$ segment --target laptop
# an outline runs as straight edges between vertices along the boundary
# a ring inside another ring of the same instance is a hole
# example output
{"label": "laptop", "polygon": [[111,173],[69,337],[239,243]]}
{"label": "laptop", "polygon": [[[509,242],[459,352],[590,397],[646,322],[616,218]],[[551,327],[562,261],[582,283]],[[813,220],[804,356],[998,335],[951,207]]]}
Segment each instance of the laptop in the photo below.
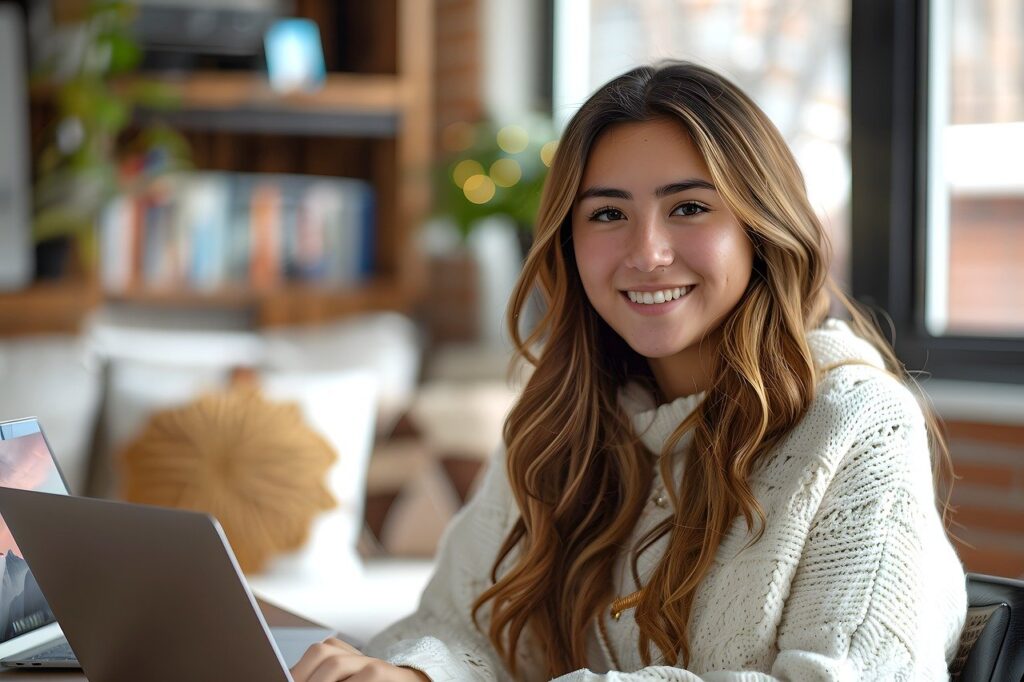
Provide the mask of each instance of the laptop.
{"label": "laptop", "polygon": [[[0,663],[60,646],[46,667],[77,668],[78,664],[68,647],[54,616],[9,530],[0,518]],[[30,489],[59,494],[68,494],[68,488],[39,424],[33,417],[14,421],[0,422],[0,486]]]}
{"label": "laptop", "polygon": [[284,682],[291,679],[288,670],[311,644],[335,633],[319,627],[268,628],[217,521],[205,514],[69,496],[67,487],[36,418],[0,423],[0,625],[0,664],[10,668],[82,667],[90,678],[110,680],[242,680]]}

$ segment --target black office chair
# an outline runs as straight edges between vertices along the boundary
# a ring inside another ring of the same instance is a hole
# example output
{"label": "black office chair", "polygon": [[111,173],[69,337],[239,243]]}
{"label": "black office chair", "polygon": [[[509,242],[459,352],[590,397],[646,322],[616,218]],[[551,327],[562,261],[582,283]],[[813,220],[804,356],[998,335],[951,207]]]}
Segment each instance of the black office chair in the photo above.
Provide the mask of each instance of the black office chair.
{"label": "black office chair", "polygon": [[960,682],[1024,682],[1024,581],[977,574],[967,574],[968,611],[956,658],[950,666],[951,679]]}

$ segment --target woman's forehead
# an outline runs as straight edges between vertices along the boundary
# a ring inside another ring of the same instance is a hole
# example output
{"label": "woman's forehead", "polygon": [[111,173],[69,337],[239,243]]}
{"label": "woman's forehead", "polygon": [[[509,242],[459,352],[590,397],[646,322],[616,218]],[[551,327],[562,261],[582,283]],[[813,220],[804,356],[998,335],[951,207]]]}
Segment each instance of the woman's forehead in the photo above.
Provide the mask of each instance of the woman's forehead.
{"label": "woman's forehead", "polygon": [[609,126],[599,135],[590,149],[578,194],[597,185],[632,191],[650,191],[663,185],[688,179],[701,179],[711,182],[710,173],[702,156],[681,124],[665,117],[647,121],[619,123]]}

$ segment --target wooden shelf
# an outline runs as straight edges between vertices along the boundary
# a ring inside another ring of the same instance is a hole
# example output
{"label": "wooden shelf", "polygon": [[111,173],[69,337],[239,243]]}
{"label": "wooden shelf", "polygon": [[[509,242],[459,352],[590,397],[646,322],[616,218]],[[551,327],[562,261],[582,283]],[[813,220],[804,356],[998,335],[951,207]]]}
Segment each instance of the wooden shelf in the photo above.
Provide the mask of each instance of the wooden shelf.
{"label": "wooden shelf", "polygon": [[200,72],[177,79],[156,77],[151,80],[168,85],[179,99],[179,106],[169,111],[140,110],[137,115],[141,122],[158,119],[181,129],[293,135],[391,137],[397,134],[406,95],[401,81],[396,76],[344,74],[329,74],[320,90],[282,94],[271,90],[264,75],[232,72]]}
{"label": "wooden shelf", "polygon": [[97,286],[90,282],[47,282],[35,284],[23,290],[0,293],[0,335],[5,336],[39,334],[73,334],[78,332],[87,314],[99,304],[102,297]]}
{"label": "wooden shelf", "polygon": [[321,323],[356,313],[382,309],[405,310],[409,309],[411,297],[397,284],[387,279],[378,279],[342,288],[317,284],[289,283],[263,291],[240,286],[210,291],[141,289],[127,292],[107,293],[104,298],[113,303],[141,305],[153,308],[226,309],[230,310],[249,309],[254,313],[255,321],[262,327]]}
{"label": "wooden shelf", "polygon": [[43,334],[73,334],[79,332],[87,315],[104,303],[141,305],[151,308],[223,309],[231,310],[250,309],[260,327],[323,323],[353,314],[381,310],[408,311],[412,297],[396,283],[384,278],[343,288],[311,284],[290,283],[265,291],[237,287],[208,292],[181,290],[143,290],[115,293],[104,293],[93,283],[71,282],[38,283],[20,291],[0,293],[0,336]]}
{"label": "wooden shelf", "polygon": [[[176,75],[148,74],[119,81],[122,88],[141,81],[159,84],[167,87],[177,100],[177,106],[182,109],[233,110],[252,108],[266,108],[299,112],[317,111],[334,112],[347,110],[380,113],[397,113],[408,100],[407,90],[397,76],[336,73],[328,74],[322,87],[316,90],[283,94],[271,89],[266,74],[241,71],[202,71]],[[31,86],[31,98],[36,101],[46,101],[53,97],[54,85],[45,83],[36,83]]]}
{"label": "wooden shelf", "polygon": [[293,284],[267,292],[261,299],[258,314],[258,322],[262,327],[283,326],[327,322],[353,314],[384,310],[408,312],[413,297],[394,282],[380,280],[343,290],[329,289],[309,285]]}
{"label": "wooden shelf", "polygon": [[261,299],[261,294],[255,290],[242,286],[231,286],[208,291],[185,289],[142,288],[125,291],[105,292],[104,299],[116,303],[125,303],[158,307],[171,307],[220,308],[230,309],[257,306]]}
{"label": "wooden shelf", "polygon": [[182,78],[147,76],[149,80],[169,86],[180,99],[179,105],[185,109],[240,109],[261,107],[300,112],[315,111],[334,112],[348,110],[381,113],[397,113],[406,100],[402,82],[395,76],[329,73],[322,87],[315,91],[281,94],[271,89],[265,76],[261,74],[238,72],[197,72]]}
{"label": "wooden shelf", "polygon": [[[315,91],[282,94],[271,89],[264,74],[243,72],[198,72],[179,76],[153,75],[143,76],[142,80],[167,86],[178,104],[166,110],[140,108],[135,115],[140,124],[160,120],[178,129],[288,135],[349,136],[388,138],[398,134],[402,113],[409,99],[408,89],[397,76],[329,73],[322,87]],[[35,100],[43,101],[52,96],[52,87],[36,85],[31,92]],[[120,81],[124,88],[137,81],[133,80]]]}

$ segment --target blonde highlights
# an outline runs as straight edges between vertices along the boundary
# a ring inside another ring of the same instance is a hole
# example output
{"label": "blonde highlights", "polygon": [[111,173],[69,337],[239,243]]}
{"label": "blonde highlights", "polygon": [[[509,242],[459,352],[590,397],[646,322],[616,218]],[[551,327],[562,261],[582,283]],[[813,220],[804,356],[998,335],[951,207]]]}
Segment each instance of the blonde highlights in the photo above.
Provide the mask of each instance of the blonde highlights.
{"label": "blonde highlights", "polygon": [[[645,663],[687,664],[691,651],[688,626],[696,590],[710,569],[721,540],[740,516],[756,543],[765,517],[747,481],[765,456],[801,420],[813,399],[818,378],[806,334],[824,322],[833,293],[850,314],[855,331],[878,346],[893,374],[906,374],[875,327],[831,285],[828,274],[830,252],[827,237],[807,200],[802,175],[782,137],[760,109],[734,85],[706,68],[673,61],[660,66],[637,68],[603,86],[578,110],[561,138],[542,197],[534,242],[509,305],[508,322],[517,352],[535,368],[504,426],[508,475],[520,516],[501,548],[492,572],[493,585],[475,600],[474,617],[487,604],[491,610],[487,635],[514,675],[517,671],[516,653],[526,634],[541,651],[550,678],[586,666],[586,638],[595,618],[614,600],[612,567],[622,551],[637,553],[667,535],[667,549],[644,586],[634,614],[640,631],[640,654]],[[714,381],[698,408],[678,427],[662,453],[649,453],[639,442],[616,397],[626,381],[654,382],[648,364],[611,330],[590,305],[576,271],[569,218],[591,147],[608,126],[658,118],[674,119],[685,130],[705,160],[717,190],[745,229],[754,246],[754,267],[746,292],[716,334]],[[671,451],[688,431],[687,475],[668,491],[676,512],[633,547],[627,546],[650,490],[656,454],[663,481],[674,481]],[[534,290],[543,297],[543,316],[525,338],[520,333],[519,318]]]}

